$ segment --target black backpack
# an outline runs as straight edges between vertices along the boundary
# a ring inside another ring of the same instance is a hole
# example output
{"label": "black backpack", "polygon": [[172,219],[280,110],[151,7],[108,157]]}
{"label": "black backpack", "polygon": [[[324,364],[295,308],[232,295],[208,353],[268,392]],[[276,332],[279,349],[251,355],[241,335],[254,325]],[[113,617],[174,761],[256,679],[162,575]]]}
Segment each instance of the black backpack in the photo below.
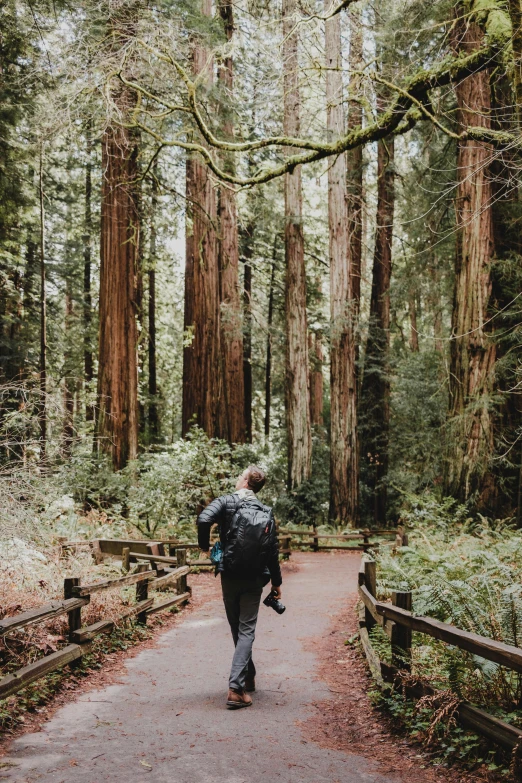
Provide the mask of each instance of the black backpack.
{"label": "black backpack", "polygon": [[274,520],[271,508],[265,506],[256,500],[241,500],[235,511],[225,535],[222,568],[225,574],[245,578],[254,578],[263,574],[267,566],[271,544],[275,531]]}

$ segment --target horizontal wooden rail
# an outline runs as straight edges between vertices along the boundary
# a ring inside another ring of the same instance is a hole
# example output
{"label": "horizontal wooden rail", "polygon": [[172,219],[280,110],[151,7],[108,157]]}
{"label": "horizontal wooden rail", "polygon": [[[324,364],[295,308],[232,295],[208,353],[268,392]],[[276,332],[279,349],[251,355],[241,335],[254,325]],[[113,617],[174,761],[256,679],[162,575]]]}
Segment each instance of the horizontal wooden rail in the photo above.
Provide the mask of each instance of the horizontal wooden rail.
{"label": "horizontal wooden rail", "polygon": [[[392,660],[394,649],[394,639],[400,626],[427,634],[506,666],[519,672],[522,664],[522,650],[459,629],[431,618],[414,617],[411,612],[397,606],[379,602],[372,593],[375,589],[374,573],[376,564],[363,559],[359,571],[359,595],[364,605],[360,619],[360,640],[372,675],[381,688],[387,683],[397,683],[407,697],[420,698],[426,695],[436,695],[438,691],[426,682],[403,681],[399,667],[380,661],[371,643],[368,633],[368,621],[382,624],[392,637]],[[522,746],[522,730],[463,700],[456,708],[456,717],[460,725],[496,743],[510,752]],[[411,598],[411,593],[394,593],[395,602],[401,596]],[[407,657],[400,667],[408,666]],[[400,646],[407,648],[408,644]]]}
{"label": "horizontal wooden rail", "polygon": [[153,598],[149,598],[134,605],[114,619],[102,620],[84,628],[73,632],[72,636],[75,643],[82,644],[91,641],[97,636],[103,633],[110,633],[118,623],[135,615],[145,611],[151,608],[153,604]]}
{"label": "horizontal wooden rail", "polygon": [[414,631],[420,632],[450,644],[516,671],[522,673],[522,649],[473,633],[458,628],[450,624],[444,623],[429,617],[419,617],[406,610],[384,603],[376,602],[376,609],[378,614],[385,618]]}
{"label": "horizontal wooden rail", "polygon": [[6,618],[0,621],[0,637],[11,631],[32,625],[37,624],[79,608],[88,604],[90,599],[86,598],[75,598],[63,600],[57,600],[24,612],[12,617]]}
{"label": "horizontal wooden rail", "polygon": [[86,649],[76,644],[70,644],[64,648],[32,663],[26,666],[14,673],[6,676],[0,682],[0,699],[4,699],[20,690],[41,677],[56,670],[64,667],[82,656]]}
{"label": "horizontal wooden rail", "polygon": [[143,572],[130,574],[119,578],[105,580],[100,582],[79,586],[72,587],[72,591],[74,595],[82,597],[103,590],[130,585],[145,581],[153,580],[156,576],[154,571],[151,570]]}
{"label": "horizontal wooden rail", "polygon": [[130,557],[139,560],[151,562],[155,562],[173,565],[177,565],[178,562],[176,557],[170,556],[164,556],[149,554],[143,554],[131,551],[130,553]]}
{"label": "horizontal wooden rail", "polygon": [[149,587],[155,589],[181,577],[189,574],[191,569],[189,565],[183,566],[173,570],[162,576],[156,578],[149,582]]}
{"label": "horizontal wooden rail", "polygon": [[179,604],[184,603],[189,600],[191,596],[190,592],[185,592],[185,593],[178,595],[172,597],[164,600],[148,609],[146,613],[149,615],[157,612],[162,611],[171,607]]}

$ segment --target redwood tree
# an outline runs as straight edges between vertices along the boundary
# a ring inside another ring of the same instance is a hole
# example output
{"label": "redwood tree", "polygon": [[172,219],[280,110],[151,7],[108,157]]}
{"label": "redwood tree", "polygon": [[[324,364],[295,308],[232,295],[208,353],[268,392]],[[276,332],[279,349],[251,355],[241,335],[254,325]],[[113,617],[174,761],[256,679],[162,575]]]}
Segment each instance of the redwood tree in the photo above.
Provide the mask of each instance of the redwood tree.
{"label": "redwood tree", "polygon": [[[232,189],[222,185],[219,197],[219,214],[220,236],[219,251],[220,285],[221,354],[222,356],[226,435],[230,443],[245,441],[245,396],[243,366],[243,343],[241,298],[239,288],[239,245],[236,195]],[[233,92],[233,61],[231,56],[225,56],[218,70],[218,77],[221,84],[223,96],[222,107],[223,116],[222,131],[227,138],[234,139],[234,127],[231,115],[231,100]],[[228,42],[232,39],[234,27],[233,5],[225,0],[221,0],[219,8]],[[224,164],[227,169],[235,169],[233,155],[227,155]]]}
{"label": "redwood tree", "polygon": [[[489,167],[492,151],[490,145],[479,141],[464,140],[458,142],[457,153],[458,186],[456,200],[457,241],[449,385],[450,398],[449,415],[449,452],[446,466],[445,485],[447,492],[464,501],[476,493],[481,493],[485,502],[492,491],[488,469],[488,460],[493,451],[493,427],[491,405],[496,348],[488,332],[488,308],[491,291],[491,263],[493,256],[493,227],[491,203],[492,193]],[[457,121],[460,128],[467,126],[491,129],[491,104],[489,72],[485,70],[463,79],[456,88],[458,110]],[[455,25],[454,43],[459,52],[468,53],[481,46],[484,36],[482,30],[475,22],[459,18]]]}
{"label": "redwood tree", "polygon": [[[358,515],[358,466],[355,345],[354,329],[355,311],[353,292],[353,280],[350,250],[350,230],[356,230],[353,207],[348,221],[346,193],[346,157],[340,154],[328,168],[328,191],[330,286],[331,429],[330,484],[330,519],[355,525]],[[327,21],[325,27],[327,124],[329,138],[333,140],[344,133],[342,67],[340,17],[336,15]],[[329,0],[325,0],[326,11],[330,5]]]}
{"label": "redwood tree", "polygon": [[[221,436],[223,432],[222,380],[220,357],[220,324],[219,279],[217,229],[217,205],[216,192],[209,170],[199,157],[194,156],[187,159],[186,168],[186,247],[183,375],[182,431],[185,436],[192,425],[197,424],[210,436]],[[194,43],[192,55],[193,75],[201,75],[203,85],[208,88],[212,82],[212,69],[208,50],[199,38]],[[203,0],[201,10],[203,16],[212,17],[212,0]]]}
{"label": "redwood tree", "polygon": [[[358,317],[361,285],[363,198],[363,147],[359,146],[346,152],[348,229],[348,246],[352,291],[354,319]],[[357,72],[363,68],[363,41],[361,11],[355,4],[350,10],[350,39],[349,62],[350,79],[348,109],[348,130],[363,126],[363,113],[362,102],[356,99],[362,90],[361,77]],[[358,344],[356,340],[356,357],[358,353]]]}
{"label": "redwood tree", "polygon": [[365,461],[367,482],[371,497],[371,514],[375,522],[382,525],[386,522],[388,453],[390,412],[389,354],[390,336],[390,285],[392,262],[392,243],[394,208],[394,142],[392,137],[378,143],[378,183],[375,245],[373,264],[369,327],[364,362],[364,373],[361,395],[361,404],[364,408],[364,425],[361,420],[362,438],[362,454]]}
{"label": "redwood tree", "polygon": [[[137,337],[136,316],[136,265],[139,231],[138,212],[134,184],[137,172],[136,163],[137,149],[133,134],[120,124],[107,126],[102,139],[102,180],[99,314],[98,395],[96,431],[100,447],[111,456],[114,467],[120,469],[137,456],[138,443]],[[133,104],[134,97],[127,88],[119,88],[114,99],[120,111],[127,112]]]}
{"label": "redwood tree", "polygon": [[[292,173],[286,173],[284,179],[285,209],[285,248],[286,270],[285,293],[286,359],[286,410],[288,445],[288,483],[291,488],[299,485],[310,477],[312,452],[309,400],[309,368],[306,302],[306,276],[304,256],[304,242],[302,212],[302,188],[300,167],[296,167]],[[300,95],[298,79],[298,35],[295,16],[298,6],[296,0],[283,0],[283,65],[284,99],[284,132],[286,136],[298,137],[300,126]]]}

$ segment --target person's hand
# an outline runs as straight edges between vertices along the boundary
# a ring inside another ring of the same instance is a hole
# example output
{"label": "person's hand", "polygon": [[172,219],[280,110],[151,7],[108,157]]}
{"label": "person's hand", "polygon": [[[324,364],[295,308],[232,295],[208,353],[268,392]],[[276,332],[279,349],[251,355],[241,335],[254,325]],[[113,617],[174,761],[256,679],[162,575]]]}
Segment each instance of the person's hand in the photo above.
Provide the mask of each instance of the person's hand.
{"label": "person's hand", "polygon": [[278,600],[281,600],[282,594],[281,587],[272,585],[272,593],[274,597]]}

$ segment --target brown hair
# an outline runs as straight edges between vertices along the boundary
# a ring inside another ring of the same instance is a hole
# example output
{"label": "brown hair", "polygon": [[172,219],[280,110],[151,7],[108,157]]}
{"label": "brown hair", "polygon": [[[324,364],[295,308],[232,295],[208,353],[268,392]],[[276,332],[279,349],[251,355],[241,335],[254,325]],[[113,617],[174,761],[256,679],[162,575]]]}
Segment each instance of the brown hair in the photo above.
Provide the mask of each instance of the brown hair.
{"label": "brown hair", "polygon": [[247,469],[247,476],[248,488],[257,493],[262,489],[265,484],[266,480],[266,475],[262,469],[254,465],[250,465]]}

